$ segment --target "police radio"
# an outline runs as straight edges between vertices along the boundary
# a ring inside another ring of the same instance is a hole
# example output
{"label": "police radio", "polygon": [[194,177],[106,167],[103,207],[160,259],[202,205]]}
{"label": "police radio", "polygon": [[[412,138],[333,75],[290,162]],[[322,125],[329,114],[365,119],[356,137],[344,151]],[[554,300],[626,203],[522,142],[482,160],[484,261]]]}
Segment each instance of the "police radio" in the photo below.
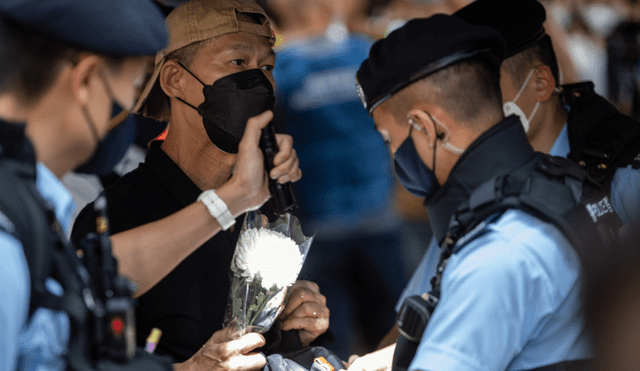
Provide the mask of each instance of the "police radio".
{"label": "police radio", "polygon": [[415,355],[425,329],[438,302],[437,298],[430,294],[425,294],[421,296],[416,295],[407,298],[403,303],[397,317],[396,324],[401,335],[397,338],[392,365],[392,371],[407,371]]}
{"label": "police radio", "polygon": [[106,198],[102,192],[93,205],[96,213],[96,233],[89,233],[81,243],[84,254],[85,265],[89,269],[96,292],[95,306],[93,310],[92,327],[92,352],[97,359],[106,358],[123,363],[133,358],[136,353],[136,346],[134,302],[132,295],[135,286],[131,281],[117,273],[117,262],[112,253],[106,207]]}

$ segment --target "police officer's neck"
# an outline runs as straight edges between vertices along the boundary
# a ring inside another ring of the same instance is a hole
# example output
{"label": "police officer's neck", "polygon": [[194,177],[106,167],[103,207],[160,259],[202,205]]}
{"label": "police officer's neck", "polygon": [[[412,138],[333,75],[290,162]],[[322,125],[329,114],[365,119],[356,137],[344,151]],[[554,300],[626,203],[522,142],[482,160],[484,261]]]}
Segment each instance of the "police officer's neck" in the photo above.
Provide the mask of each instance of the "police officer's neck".
{"label": "police officer's neck", "polygon": [[196,135],[183,127],[172,123],[161,148],[201,190],[215,189],[227,182],[231,175],[235,164],[236,155],[223,152],[210,142],[205,132],[203,135]]}
{"label": "police officer's neck", "polygon": [[567,119],[567,112],[561,104],[558,99],[554,99],[555,93],[551,99],[541,103],[541,104],[534,120],[536,123],[532,123],[529,131],[527,134],[528,139],[534,150],[539,152],[548,153],[555,143]]}
{"label": "police officer's neck", "polygon": [[69,129],[73,126],[64,124],[66,120],[61,114],[67,110],[61,109],[62,103],[56,104],[55,97],[59,96],[55,92],[46,94],[35,102],[24,102],[13,94],[7,94],[0,96],[0,119],[12,123],[22,123],[26,124],[25,133],[34,147],[37,161],[41,162],[59,178],[63,176],[78,165],[77,158],[83,155],[70,140]]}
{"label": "police officer's neck", "polygon": [[0,119],[7,122],[20,123],[25,123],[27,116],[27,110],[19,101],[16,97],[11,94],[4,94],[0,96]]}

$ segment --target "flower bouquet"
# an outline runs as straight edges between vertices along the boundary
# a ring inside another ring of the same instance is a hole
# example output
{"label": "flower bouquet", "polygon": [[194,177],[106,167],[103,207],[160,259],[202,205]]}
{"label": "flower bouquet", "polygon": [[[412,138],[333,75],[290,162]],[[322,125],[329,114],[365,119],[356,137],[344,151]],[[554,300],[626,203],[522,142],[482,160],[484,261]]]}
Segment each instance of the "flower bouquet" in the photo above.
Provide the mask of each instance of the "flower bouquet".
{"label": "flower bouquet", "polygon": [[240,334],[251,332],[267,332],[285,307],[291,287],[296,281],[313,238],[304,236],[297,218],[290,214],[282,216],[272,223],[258,211],[251,211],[247,215],[236,246],[230,269],[231,284],[223,326],[233,325]]}

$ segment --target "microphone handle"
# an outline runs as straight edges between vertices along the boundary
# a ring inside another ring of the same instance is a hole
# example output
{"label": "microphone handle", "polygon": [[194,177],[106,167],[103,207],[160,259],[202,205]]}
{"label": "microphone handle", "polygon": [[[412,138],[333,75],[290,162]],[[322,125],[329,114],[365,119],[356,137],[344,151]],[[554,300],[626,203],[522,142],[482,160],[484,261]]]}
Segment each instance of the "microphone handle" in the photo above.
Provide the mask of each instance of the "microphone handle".
{"label": "microphone handle", "polygon": [[[297,203],[293,191],[291,182],[281,184],[269,177],[269,188],[272,198],[272,203],[274,212],[280,215],[293,212],[297,206]],[[273,167],[273,161],[275,156],[279,150],[277,143],[275,131],[273,123],[269,123],[266,128],[262,129],[262,132],[260,140],[260,146],[263,152],[265,160],[265,169],[268,174]]]}

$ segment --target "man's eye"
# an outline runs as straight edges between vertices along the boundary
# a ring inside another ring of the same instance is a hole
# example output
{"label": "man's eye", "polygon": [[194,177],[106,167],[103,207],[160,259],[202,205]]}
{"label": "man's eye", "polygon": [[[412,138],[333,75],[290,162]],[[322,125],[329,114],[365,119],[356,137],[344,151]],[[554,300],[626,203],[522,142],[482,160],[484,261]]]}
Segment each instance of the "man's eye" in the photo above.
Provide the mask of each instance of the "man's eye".
{"label": "man's eye", "polygon": [[273,71],[274,67],[274,65],[266,65],[261,67],[262,70],[270,72]]}
{"label": "man's eye", "polygon": [[244,64],[244,60],[242,59],[235,59],[230,62],[238,66],[242,66]]}

